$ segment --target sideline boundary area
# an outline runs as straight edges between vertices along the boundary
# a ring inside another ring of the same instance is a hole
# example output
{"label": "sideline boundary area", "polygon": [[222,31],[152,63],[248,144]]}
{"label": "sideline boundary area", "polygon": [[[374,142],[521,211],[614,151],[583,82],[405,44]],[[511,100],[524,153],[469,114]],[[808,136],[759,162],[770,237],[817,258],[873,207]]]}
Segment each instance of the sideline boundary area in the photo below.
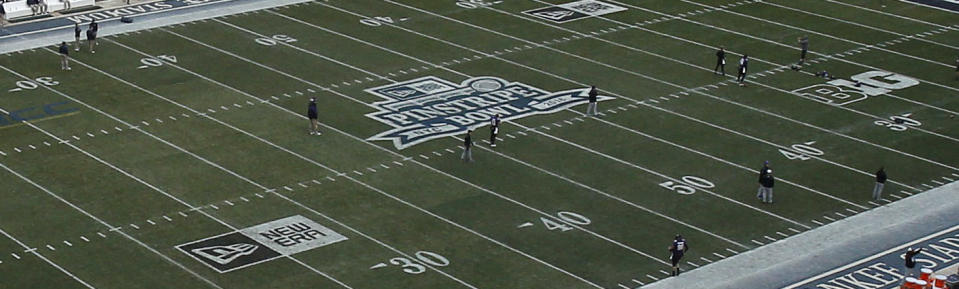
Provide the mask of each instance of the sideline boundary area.
{"label": "sideline boundary area", "polygon": [[[200,20],[289,5],[308,2],[312,0],[227,0],[203,5],[178,7],[178,9],[163,10],[155,13],[136,15],[133,23],[121,23],[118,18],[99,21],[100,29],[99,38],[111,35],[120,34]],[[64,26],[54,29],[47,29],[35,32],[25,32],[21,34],[3,36],[10,38],[0,39],[0,54],[32,49],[52,45],[58,45],[62,40],[72,45],[74,39],[73,26]],[[87,29],[84,22],[83,29]],[[86,41],[84,36],[82,41]]]}
{"label": "sideline boundary area", "polygon": [[710,264],[676,277],[667,279],[642,287],[655,289],[664,288],[786,288],[837,268],[869,258],[888,250],[956,226],[959,217],[959,195],[959,182],[954,182],[860,214],[743,253],[734,257]]}

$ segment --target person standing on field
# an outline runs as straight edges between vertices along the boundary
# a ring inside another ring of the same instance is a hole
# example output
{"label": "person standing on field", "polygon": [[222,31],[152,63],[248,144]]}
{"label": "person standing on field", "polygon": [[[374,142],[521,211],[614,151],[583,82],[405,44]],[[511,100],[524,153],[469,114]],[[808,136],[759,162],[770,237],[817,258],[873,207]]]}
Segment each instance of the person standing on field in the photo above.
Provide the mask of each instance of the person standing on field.
{"label": "person standing on field", "polygon": [[468,130],[464,138],[464,150],[461,156],[461,159],[465,161],[472,162],[473,162],[473,159],[471,154],[472,142],[471,136],[470,134],[472,130]]}
{"label": "person standing on field", "polygon": [[744,83],[746,76],[748,65],[748,55],[744,54],[741,58],[739,65],[737,81],[738,81],[740,86],[745,86],[745,83]]}
{"label": "person standing on field", "polygon": [[61,60],[61,70],[72,70],[69,66],[68,60],[69,48],[66,43],[65,41],[61,42],[61,43],[59,47],[59,51]]}
{"label": "person standing on field", "polygon": [[310,135],[321,135],[318,124],[318,115],[317,108],[315,100],[315,97],[311,97],[309,102],[307,115],[310,121]]}
{"label": "person standing on field", "polygon": [[773,204],[773,196],[774,178],[771,169],[767,169],[764,175],[760,175],[761,194],[761,198],[763,203],[769,204]]}
{"label": "person standing on field", "polygon": [[955,68],[956,74],[956,79],[959,80],[959,56],[957,56],[956,61],[956,70]]}
{"label": "person standing on field", "polygon": [[721,72],[722,75],[725,76],[725,66],[726,62],[725,57],[725,52],[723,47],[719,47],[721,48],[716,52],[717,61],[716,66],[714,69],[714,74],[718,74]]}
{"label": "person standing on field", "polygon": [[801,50],[800,61],[799,59],[798,65],[803,65],[805,61],[808,50],[809,40],[808,36],[803,36],[798,39],[798,42],[800,46]]}
{"label": "person standing on field", "polygon": [[496,138],[498,134],[500,122],[501,122],[500,115],[501,114],[495,114],[491,119],[490,130],[491,128],[490,142],[490,146],[492,147],[496,147]]}
{"label": "person standing on field", "polygon": [[874,200],[880,200],[882,191],[884,187],[884,183],[886,182],[887,178],[886,174],[883,167],[880,167],[876,174],[876,183],[874,187],[873,194],[872,196]]}
{"label": "person standing on field", "polygon": [[79,23],[75,23],[74,31],[75,33],[75,51],[79,52],[81,48],[80,47],[80,41],[82,29],[79,27]]}
{"label": "person standing on field", "polygon": [[768,161],[764,161],[764,165],[763,166],[759,171],[759,177],[758,181],[759,185],[756,197],[758,198],[756,199],[762,200],[763,190],[763,188],[762,183],[764,178],[767,173],[767,171],[771,171],[771,170],[768,165],[770,161],[766,160]]}
{"label": "person standing on field", "polygon": [[86,33],[89,49],[91,53],[95,53],[95,49],[94,48],[96,41],[96,32],[91,29],[87,29]]}
{"label": "person standing on field", "polygon": [[595,86],[591,86],[591,88],[589,92],[588,93],[588,102],[587,113],[586,111],[587,116],[595,116],[598,114],[597,105],[597,98],[598,94],[596,90]]}

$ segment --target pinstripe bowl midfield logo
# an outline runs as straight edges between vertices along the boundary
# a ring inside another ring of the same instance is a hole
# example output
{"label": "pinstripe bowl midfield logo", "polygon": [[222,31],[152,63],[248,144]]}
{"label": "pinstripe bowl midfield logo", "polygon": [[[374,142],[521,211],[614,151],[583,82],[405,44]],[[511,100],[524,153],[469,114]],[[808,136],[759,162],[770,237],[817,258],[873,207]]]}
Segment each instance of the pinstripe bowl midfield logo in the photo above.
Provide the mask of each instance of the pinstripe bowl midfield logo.
{"label": "pinstripe bowl midfield logo", "polygon": [[[368,89],[364,91],[386,99],[373,104],[380,110],[365,116],[391,126],[393,128],[367,139],[373,141],[392,141],[396,148],[403,149],[429,140],[463,134],[468,130],[488,125],[491,117],[496,114],[500,114],[503,121],[512,120],[539,114],[550,114],[577,105],[587,103],[589,88],[572,89],[556,92],[550,92],[522,83],[509,81],[496,77],[486,76],[469,78],[458,84],[433,76],[429,76]],[[599,95],[597,101],[610,100],[614,97]]]}

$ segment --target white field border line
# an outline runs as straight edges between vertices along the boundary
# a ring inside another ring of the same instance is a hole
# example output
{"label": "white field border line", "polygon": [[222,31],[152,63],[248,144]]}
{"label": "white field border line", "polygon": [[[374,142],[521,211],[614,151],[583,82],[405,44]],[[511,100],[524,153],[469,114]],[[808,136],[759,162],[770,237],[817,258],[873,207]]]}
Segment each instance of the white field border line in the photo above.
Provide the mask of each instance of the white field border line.
{"label": "white field border line", "polygon": [[[140,17],[154,14],[159,13],[165,13],[184,9],[189,8],[195,8],[218,3],[222,4],[226,2],[221,1],[219,2],[210,2],[197,4],[193,4],[179,7],[162,10],[153,11],[139,14],[133,15],[133,17]],[[0,39],[11,38],[18,38],[33,34],[63,29],[67,29],[73,26],[69,25],[65,25],[38,30],[32,31],[0,37]],[[119,21],[119,18],[113,18],[106,21]],[[119,8],[125,8],[124,6]]]}
{"label": "white field border line", "polygon": [[[728,242],[741,246],[742,245],[727,238],[719,236],[705,230],[683,222],[620,198],[574,181],[549,171],[545,170],[523,161],[503,155],[503,157],[507,158],[545,173],[565,180],[579,186],[583,187],[621,202],[675,222],[685,225]],[[426,64],[435,65],[435,64],[415,57],[394,51],[388,48],[371,43],[334,31],[315,25],[281,14],[271,12],[285,18],[289,17],[292,20],[331,33],[374,47]],[[464,76],[469,77],[469,75],[444,67],[437,66],[444,70]],[[607,238],[585,229],[581,229],[598,237]],[[648,256],[657,261],[665,263],[665,262],[656,257]],[[364,16],[350,12],[344,11],[360,17]],[[499,194],[491,191],[489,193],[499,196]],[[446,40],[437,40],[449,44]],[[541,214],[551,217],[550,215],[541,212]],[[625,247],[631,250],[636,251],[634,248]],[[469,48],[461,47],[462,49],[473,50]],[[578,227],[574,224],[568,224],[571,226]],[[505,198],[513,202],[517,202],[511,199]],[[337,7],[331,7],[334,9],[341,9]],[[475,51],[479,53],[483,52]],[[571,111],[575,113],[579,112]],[[569,222],[561,221],[565,223]]]}
{"label": "white field border line", "polygon": [[[789,118],[744,105],[722,98],[716,98],[709,95],[703,94],[712,98],[749,109],[774,116],[792,122],[797,123],[865,144],[904,155],[930,163],[954,170],[959,170],[958,168],[925,158],[863,140]],[[652,55],[685,65],[692,66],[704,70],[712,71],[710,69],[696,66],[671,58],[650,52],[603,39],[596,38],[598,40],[610,43],[628,49]],[[704,47],[713,48],[712,46],[637,26],[634,28],[693,44],[699,45]],[[752,36],[702,23],[686,19],[680,20],[752,38]],[[915,104],[943,111],[952,112],[950,111],[920,102],[914,101],[909,99],[887,94],[888,96]],[[746,81],[771,89],[809,99],[795,93],[764,84],[751,80]],[[919,131],[949,139],[956,140],[953,138],[923,129],[913,128]],[[654,13],[667,15],[659,12],[610,0],[611,2],[648,11]],[[880,117],[871,115],[844,107],[839,108],[878,119],[885,119]],[[776,65],[780,64],[767,61],[757,58],[752,58],[758,61]],[[767,40],[756,38],[760,40],[782,46],[784,45]],[[599,18],[614,22],[619,22],[614,20],[610,20],[600,16]],[[835,57],[827,57],[826,60],[830,58],[839,59]],[[857,50],[862,48],[847,50],[850,51]],[[811,73],[803,71],[802,73],[811,74]],[[633,72],[624,71],[628,73],[635,74]],[[565,28],[555,27],[561,29]]]}
{"label": "white field border line", "polygon": [[959,13],[959,12],[954,11],[943,8],[922,3],[911,2],[900,0],[900,2],[902,2],[907,3],[912,5],[924,7],[938,10],[946,12],[955,13]]}
{"label": "white field border line", "polygon": [[[951,65],[937,62],[890,50],[874,45],[869,45],[823,33],[812,31],[786,24],[780,23],[762,18],[736,12],[725,9],[722,9],[724,12],[735,15],[789,28],[794,30],[806,32],[810,34],[814,34],[837,40],[884,51],[906,57],[921,60],[948,67],[955,68]],[[809,50],[809,53],[822,56],[829,58],[835,58],[843,62],[863,67],[877,70],[890,71],[886,69],[882,69],[868,65],[839,58],[829,55]],[[922,82],[954,91],[959,91],[959,88],[956,88],[930,81],[920,79],[922,78],[913,77]],[[789,47],[793,49],[798,49],[798,48],[777,42],[756,37],[756,36],[749,35],[748,37],[759,40],[761,39],[782,46]],[[687,0],[680,0],[687,3],[704,7],[716,8],[709,5]]]}
{"label": "white field border line", "polygon": [[869,11],[875,13],[898,18],[915,22],[947,29],[957,31],[959,31],[959,29],[945,25],[929,22],[922,20],[908,17],[900,15],[877,10],[852,4],[845,3],[840,1],[829,0],[825,0],[825,1],[836,4],[852,7],[862,10]]}
{"label": "white field border line", "polygon": [[[134,180],[190,209],[195,209],[197,207],[147,182],[124,170],[117,167],[82,149],[71,143],[66,143],[66,145],[103,164],[108,166]],[[239,175],[221,166],[154,135],[139,128],[134,129],[158,141],[228,173],[255,185],[259,185],[246,178]],[[132,127],[132,125],[112,115],[64,93],[43,84],[45,89],[77,103],[102,115],[114,120],[127,126]],[[308,269],[346,288],[353,288],[321,271],[313,267],[301,262],[294,257],[288,255],[287,258],[303,265]],[[195,210],[214,221],[234,230],[238,229],[230,224],[202,210]],[[130,85],[132,84],[80,61],[74,60],[74,62],[105,75]],[[28,122],[24,121],[24,123],[45,134],[59,141],[63,141],[61,138],[38,127]],[[24,79],[29,79],[18,73],[3,66],[0,66],[3,69]],[[44,48],[47,52],[56,53],[48,48]]]}
{"label": "white field border line", "polygon": [[[369,185],[306,157],[270,142],[257,136],[238,129],[211,117],[209,119],[234,129],[313,164],[328,170],[360,185],[368,188],[394,200],[484,239],[509,250],[587,283],[598,288],[603,288],[598,285],[528,254],[450,220],[415,205],[375,187]],[[261,100],[257,97],[204,76],[188,70],[174,64],[169,65],[210,82],[252,98]],[[161,28],[163,31],[194,42],[229,55],[242,59],[249,60],[206,44],[168,30]],[[426,264],[421,264],[470,288],[476,287],[449,274]],[[315,210],[275,192],[271,192],[284,199],[295,203],[318,214]],[[118,45],[146,56],[150,55],[122,44],[116,41],[108,40]],[[301,115],[278,106],[270,102],[266,102],[271,106],[285,110],[299,117],[306,118]],[[323,126],[345,135],[346,133],[330,126],[323,124]],[[396,250],[396,252],[413,260],[411,256]],[[327,91],[332,91],[319,85],[313,85]],[[349,135],[352,138],[362,141],[362,139]],[[259,63],[263,67],[276,71]],[[413,161],[425,167],[425,164]],[[292,78],[295,76],[283,74]],[[309,83],[298,78],[294,78],[304,82]],[[441,171],[428,167],[437,172]],[[349,98],[348,96],[340,94],[341,96]],[[177,105],[181,104],[170,101]],[[381,244],[383,242],[375,241]],[[384,151],[392,152],[384,149]]]}
{"label": "white field border line", "polygon": [[[187,272],[198,279],[206,283],[212,287],[222,289],[219,285],[197,273],[139,240],[133,237],[116,227],[102,220],[56,194],[19,173],[0,163],[0,167],[15,175],[24,181],[43,191],[61,202],[80,212],[104,226],[111,231],[119,234],[151,252],[159,256],[166,261],[174,265]],[[31,126],[34,124],[26,122],[24,122]],[[0,68],[7,69],[4,67],[0,66]]]}
{"label": "white field border line", "polygon": [[823,18],[856,26],[872,30],[878,31],[903,37],[914,38],[919,41],[941,46],[944,47],[959,50],[959,47],[922,38],[916,34],[908,35],[884,29],[863,24],[856,22],[833,17],[816,13],[810,12],[784,5],[767,1],[760,1],[760,3],[805,14],[812,15]]}
{"label": "white field border line", "polygon": [[[475,187],[479,189],[503,199],[537,212],[544,216],[558,221],[586,232],[594,236],[610,242],[626,249],[642,255],[661,263],[666,264],[666,262],[622,243],[608,238],[602,235],[563,220],[554,218],[551,215],[488,189],[477,186]],[[568,181],[576,185],[582,186],[591,190],[650,213],[690,227],[712,235],[722,240],[741,246],[740,244],[726,238],[714,234],[678,220],[671,218],[659,213],[625,200],[595,189],[581,184],[517,159],[509,158],[514,161],[537,169],[548,174]],[[454,73],[469,77],[469,75],[444,67],[438,66],[433,63],[425,61],[415,57],[391,50],[391,49],[361,40],[347,35],[305,22],[301,20],[270,11],[270,12],[299,23],[319,29],[374,47],[426,64],[435,66],[448,71]]]}
{"label": "white field border line", "polygon": [[[799,124],[845,138],[908,156],[931,163],[955,170],[959,169],[954,167],[897,150],[863,140],[790,118],[736,102],[723,98],[701,92],[694,89],[690,89],[625,69],[613,66],[587,58],[549,47],[545,48],[617,70],[665,84],[681,88],[687,91],[703,95],[721,101]],[[516,17],[539,23],[559,29],[581,34],[588,38],[592,38],[631,50],[655,56],[685,65],[692,65],[682,61],[647,51],[600,38],[596,38],[586,34],[550,24],[542,22],[537,19],[530,19],[514,15]],[[523,41],[524,40],[474,25],[465,23],[457,20],[452,20],[454,21],[478,28],[487,31]],[[765,87],[785,93],[796,95],[795,93],[753,81],[749,79],[749,82]],[[688,40],[639,27],[634,27],[643,30],[692,43],[699,43]],[[506,12],[487,7],[486,8],[508,15],[512,15]],[[631,5],[620,3],[610,0],[610,2],[632,7]],[[699,24],[698,22],[683,19],[681,20]],[[711,71],[710,69],[701,67],[696,67],[700,69]],[[870,173],[861,171],[861,173],[871,175]],[[645,9],[638,6],[637,9]],[[826,160],[822,160],[831,163],[833,162]],[[650,10],[654,13],[661,13]],[[737,34],[738,32],[729,31]],[[813,157],[817,159],[822,159],[817,157]]]}
{"label": "white field border line", "polygon": [[942,230],[938,233],[929,235],[919,239],[905,242],[897,246],[881,252],[862,258],[855,262],[824,272],[820,274],[792,284],[783,288],[784,289],[791,289],[795,288],[799,285],[814,280],[857,266],[879,256],[886,255],[896,251],[899,251],[913,244],[917,244],[936,237],[943,236],[942,232],[946,232],[959,229],[959,224],[950,228]]}
{"label": "white field border line", "polygon": [[[613,66],[584,57],[550,47],[542,47],[556,52],[615,69],[657,82],[682,89],[685,91],[698,94],[729,103],[752,110],[777,117],[809,127],[855,140],[892,151],[907,155],[907,153],[864,141],[813,125],[795,120],[786,117],[749,106],[734,102],[679,85]],[[704,121],[664,109],[624,96],[616,94],[611,94],[613,95],[684,118],[705,124],[711,126],[742,136],[763,142],[771,145],[777,148],[788,148],[783,146]],[[457,20],[428,11],[387,0],[384,1],[432,15],[475,28],[529,43],[536,44],[533,42],[522,39],[468,23]],[[533,70],[580,85],[587,85],[576,81],[544,71],[521,64],[506,60],[502,60]],[[811,156],[812,158],[867,175],[872,176],[872,173],[867,172],[853,168],[819,157]],[[892,182],[917,190],[910,186],[898,182],[892,181]],[[494,10],[505,14],[509,13],[500,11]],[[623,45],[614,42],[610,42],[619,45]],[[487,6],[486,9],[492,9]]]}
{"label": "white field border line", "polygon": [[[92,289],[96,288],[77,276],[47,258],[41,254],[36,251],[38,250],[33,250],[29,252],[31,253],[39,258],[43,260],[50,265],[86,287]],[[12,240],[25,249],[30,249],[30,247],[25,244],[8,233],[2,229],[0,229],[0,234],[1,234]]]}

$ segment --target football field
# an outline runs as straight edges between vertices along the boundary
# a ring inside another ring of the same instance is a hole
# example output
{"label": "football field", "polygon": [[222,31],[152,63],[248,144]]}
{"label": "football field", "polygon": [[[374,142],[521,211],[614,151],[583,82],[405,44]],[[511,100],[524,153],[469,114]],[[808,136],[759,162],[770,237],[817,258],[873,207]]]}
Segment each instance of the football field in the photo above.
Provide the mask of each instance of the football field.
{"label": "football field", "polygon": [[[93,54],[84,40],[79,51],[70,50],[70,71],[58,69],[57,44],[0,55],[0,234],[0,288],[635,288],[670,277],[669,244],[680,233],[691,246],[679,266],[686,272],[959,180],[959,13],[895,0],[331,0],[317,1],[113,35],[106,24]],[[767,160],[776,179],[773,204],[757,200],[757,172]],[[322,136],[308,134],[307,104],[315,96]],[[881,200],[872,199],[875,173],[882,166],[889,175]],[[599,91],[598,117],[586,116],[588,88],[594,85]],[[473,129],[472,163],[461,158],[466,130]],[[503,115],[495,148],[490,145],[490,116]],[[736,82],[740,55],[750,55],[744,87]],[[809,51],[799,71],[790,68],[799,61],[801,37],[809,38]],[[714,73],[718,47],[726,48],[725,75]]]}

